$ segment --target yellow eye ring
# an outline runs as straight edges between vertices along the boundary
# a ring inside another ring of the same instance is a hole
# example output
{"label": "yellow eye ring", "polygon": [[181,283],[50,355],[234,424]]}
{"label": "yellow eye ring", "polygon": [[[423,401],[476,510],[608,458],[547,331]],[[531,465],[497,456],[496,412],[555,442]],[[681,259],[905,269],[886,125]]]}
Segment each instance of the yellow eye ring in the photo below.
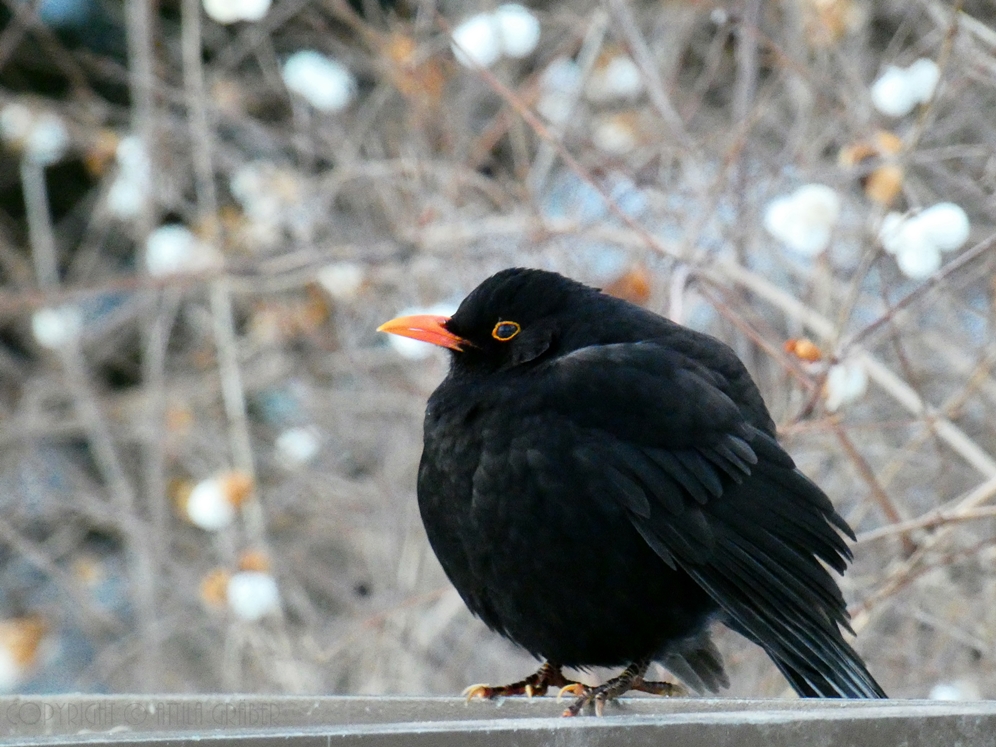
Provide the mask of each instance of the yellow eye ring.
{"label": "yellow eye ring", "polygon": [[492,337],[497,340],[504,342],[511,340],[522,330],[518,323],[510,321],[499,321],[495,326],[492,332]]}

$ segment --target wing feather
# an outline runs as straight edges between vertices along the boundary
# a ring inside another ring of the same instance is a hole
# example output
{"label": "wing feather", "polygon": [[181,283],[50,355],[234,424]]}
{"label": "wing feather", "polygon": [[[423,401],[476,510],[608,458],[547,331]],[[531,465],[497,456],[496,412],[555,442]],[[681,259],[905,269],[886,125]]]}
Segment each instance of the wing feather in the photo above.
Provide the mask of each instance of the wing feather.
{"label": "wing feather", "polygon": [[[854,536],[823,491],[801,473],[773,436],[769,418],[754,398],[743,412],[734,404],[735,386],[745,386],[746,372],[727,367],[736,382],[676,351],[646,342],[585,349],[558,361],[557,391],[548,393],[556,411],[585,435],[581,459],[602,471],[610,498],[625,508],[630,521],[650,547],[671,567],[681,567],[719,603],[730,625],[764,647],[800,694],[836,697],[885,697],[857,654],[844,640],[839,627],[848,627],[848,614],[839,588],[823,563],[841,572],[852,556],[841,535]],[[612,385],[621,376],[636,386]]]}

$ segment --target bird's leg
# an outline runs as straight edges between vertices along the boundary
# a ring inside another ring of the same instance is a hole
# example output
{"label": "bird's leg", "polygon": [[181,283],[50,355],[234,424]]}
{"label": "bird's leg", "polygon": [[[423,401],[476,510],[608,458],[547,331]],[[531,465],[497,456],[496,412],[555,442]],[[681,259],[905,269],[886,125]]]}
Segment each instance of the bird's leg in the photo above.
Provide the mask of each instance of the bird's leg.
{"label": "bird's leg", "polygon": [[549,687],[569,688],[580,684],[567,679],[563,676],[560,665],[549,662],[545,662],[535,673],[518,682],[502,686],[494,686],[483,684],[473,685],[465,689],[463,693],[469,701],[475,697],[485,699],[505,696],[524,695],[529,697],[545,695]]}
{"label": "bird's leg", "polygon": [[571,717],[579,715],[586,705],[593,704],[597,716],[603,716],[604,704],[608,701],[614,699],[631,690],[666,696],[682,695],[685,690],[679,685],[667,682],[643,680],[643,676],[651,663],[648,658],[633,663],[618,676],[597,687],[591,687],[575,682],[562,688],[559,695],[570,693],[577,696],[573,704],[563,712],[562,716]]}

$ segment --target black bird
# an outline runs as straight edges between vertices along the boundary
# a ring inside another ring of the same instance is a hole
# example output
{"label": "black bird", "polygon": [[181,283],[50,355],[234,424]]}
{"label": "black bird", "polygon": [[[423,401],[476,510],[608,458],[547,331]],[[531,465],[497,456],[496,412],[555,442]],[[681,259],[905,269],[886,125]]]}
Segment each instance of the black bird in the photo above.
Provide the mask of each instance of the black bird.
{"label": "black bird", "polygon": [[[852,556],[842,536],[855,537],[823,491],[799,471],[777,441],[775,426],[752,378],[731,348],[715,339],[552,272],[517,268],[498,272],[472,291],[452,317],[416,316],[390,320],[378,329],[444,346],[453,351],[450,372],[429,399],[424,422],[424,449],[418,473],[418,503],[428,537],[441,565],[471,611],[490,627],[546,662],[533,676],[507,686],[472,685],[468,697],[544,693],[551,685],[578,696],[565,715],[575,715],[592,702],[600,714],[604,702],[632,689],[670,695],[678,686],[642,679],[652,660],[662,663],[693,690],[714,692],[729,683],[707,627],[717,619],[762,647],[801,697],[886,698],[839,628],[850,629],[844,599],[827,566],[842,573]],[[594,689],[563,678],[561,667],[626,666],[621,675]]]}

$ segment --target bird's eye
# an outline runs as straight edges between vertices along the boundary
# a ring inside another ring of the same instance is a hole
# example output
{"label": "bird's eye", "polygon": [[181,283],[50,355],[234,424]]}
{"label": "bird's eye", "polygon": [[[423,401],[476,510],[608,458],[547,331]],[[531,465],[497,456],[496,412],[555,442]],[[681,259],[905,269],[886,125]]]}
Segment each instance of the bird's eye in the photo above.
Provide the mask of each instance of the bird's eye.
{"label": "bird's eye", "polygon": [[500,321],[495,326],[492,332],[492,337],[503,342],[511,340],[520,332],[521,328],[518,323],[509,321]]}

